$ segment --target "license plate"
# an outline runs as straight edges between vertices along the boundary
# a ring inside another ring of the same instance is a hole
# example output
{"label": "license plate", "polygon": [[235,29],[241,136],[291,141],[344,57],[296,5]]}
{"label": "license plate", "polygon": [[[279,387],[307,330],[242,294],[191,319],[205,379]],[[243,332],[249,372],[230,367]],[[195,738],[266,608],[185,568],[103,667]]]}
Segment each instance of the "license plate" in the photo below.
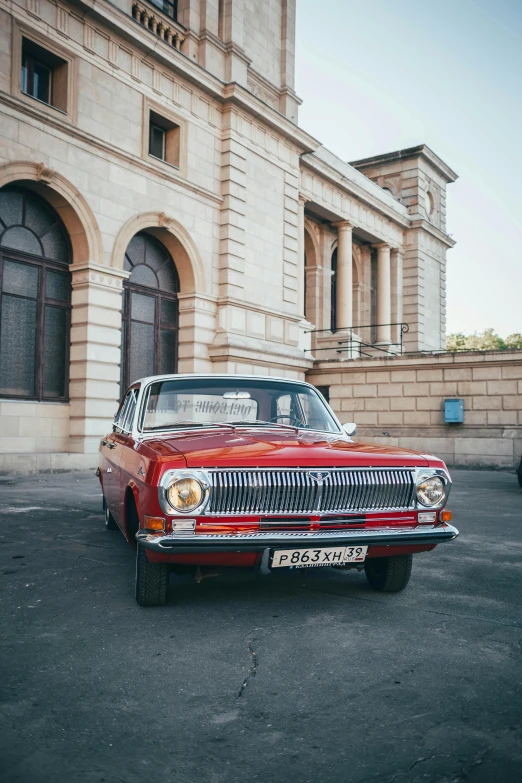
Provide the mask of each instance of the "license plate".
{"label": "license plate", "polygon": [[338,565],[353,562],[364,562],[368,547],[366,546],[347,546],[345,547],[335,547],[311,549],[281,550],[274,550],[272,558],[271,567],[314,567]]}

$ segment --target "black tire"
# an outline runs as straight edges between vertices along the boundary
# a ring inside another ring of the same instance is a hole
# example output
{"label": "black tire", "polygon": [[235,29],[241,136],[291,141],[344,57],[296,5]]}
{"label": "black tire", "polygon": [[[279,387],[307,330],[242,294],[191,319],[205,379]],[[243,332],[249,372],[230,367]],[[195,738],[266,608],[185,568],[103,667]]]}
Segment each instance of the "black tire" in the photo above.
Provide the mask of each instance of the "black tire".
{"label": "black tire", "polygon": [[136,555],[136,570],[135,593],[137,603],[141,606],[159,606],[165,604],[167,595],[169,569],[168,564],[162,563],[152,563],[147,559],[146,550],[138,544]]}
{"label": "black tire", "polygon": [[408,555],[398,555],[390,557],[374,558],[369,558],[365,564],[365,570],[367,581],[372,588],[380,592],[398,592],[404,589],[407,585],[410,579],[412,567],[412,554]]}
{"label": "black tire", "polygon": [[114,518],[107,505],[104,497],[103,499],[103,509],[104,513],[105,525],[106,529],[111,530],[116,530],[118,526],[117,525]]}
{"label": "black tire", "polygon": [[518,483],[522,489],[522,459],[521,459],[517,472]]}

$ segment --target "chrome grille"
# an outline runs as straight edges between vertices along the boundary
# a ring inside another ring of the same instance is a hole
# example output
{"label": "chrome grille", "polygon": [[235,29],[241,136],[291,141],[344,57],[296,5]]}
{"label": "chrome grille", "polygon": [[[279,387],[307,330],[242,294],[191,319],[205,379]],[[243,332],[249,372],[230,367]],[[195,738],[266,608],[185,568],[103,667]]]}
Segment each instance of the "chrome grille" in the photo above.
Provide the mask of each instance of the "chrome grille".
{"label": "chrome grille", "polygon": [[[208,475],[211,483],[210,498],[206,513],[229,516],[274,514],[307,515],[314,513],[338,513],[412,509],[414,505],[414,469],[353,469],[334,468],[330,469],[228,470],[209,470]],[[328,475],[322,482],[316,481],[310,474],[320,472]]]}

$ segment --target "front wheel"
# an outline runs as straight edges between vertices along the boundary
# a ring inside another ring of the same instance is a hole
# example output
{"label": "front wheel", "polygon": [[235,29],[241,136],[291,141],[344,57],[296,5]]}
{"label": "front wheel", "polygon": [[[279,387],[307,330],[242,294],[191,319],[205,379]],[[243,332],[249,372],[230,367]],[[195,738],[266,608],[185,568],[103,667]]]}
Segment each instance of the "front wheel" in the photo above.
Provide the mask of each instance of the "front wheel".
{"label": "front wheel", "polygon": [[135,595],[137,603],[141,606],[159,606],[165,604],[167,595],[169,567],[167,563],[152,563],[148,560],[145,549],[138,544],[136,554],[136,566]]}
{"label": "front wheel", "polygon": [[369,558],[365,564],[365,571],[367,580],[370,586],[374,589],[381,592],[398,592],[404,589],[407,585],[410,579],[412,566],[412,554],[378,558]]}

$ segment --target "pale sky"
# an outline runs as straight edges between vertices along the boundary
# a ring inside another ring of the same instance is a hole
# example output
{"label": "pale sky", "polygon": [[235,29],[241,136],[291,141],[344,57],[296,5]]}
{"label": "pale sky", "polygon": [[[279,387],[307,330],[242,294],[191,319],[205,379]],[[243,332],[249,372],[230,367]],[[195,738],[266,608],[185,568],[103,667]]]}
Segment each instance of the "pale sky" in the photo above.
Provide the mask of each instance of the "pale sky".
{"label": "pale sky", "polygon": [[447,330],[471,332],[493,327],[502,337],[522,329],[522,0],[380,0],[297,0],[296,89],[303,101],[298,123],[343,160],[349,161],[426,143],[460,176],[456,183],[448,185],[447,230],[458,242],[448,253]]}

